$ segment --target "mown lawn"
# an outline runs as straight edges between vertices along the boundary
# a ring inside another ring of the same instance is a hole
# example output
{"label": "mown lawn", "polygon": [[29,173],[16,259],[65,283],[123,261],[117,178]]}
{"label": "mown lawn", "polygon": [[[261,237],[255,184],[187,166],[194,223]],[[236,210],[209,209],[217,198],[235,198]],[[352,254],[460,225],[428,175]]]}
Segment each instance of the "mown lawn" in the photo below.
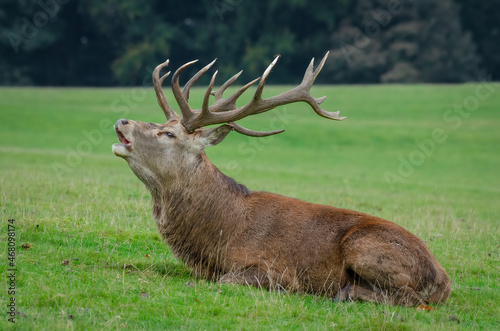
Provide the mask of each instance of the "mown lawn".
{"label": "mown lawn", "polygon": [[[287,132],[270,138],[250,138],[233,133],[221,144],[207,151],[211,160],[224,172],[255,190],[266,190],[314,202],[358,210],[391,220],[403,226],[424,240],[451,277],[453,291],[448,301],[429,311],[364,303],[336,303],[327,298],[296,294],[276,293],[240,286],[223,285],[195,278],[169,251],[158,235],[151,214],[150,195],[124,161],[111,153],[111,145],[117,141],[111,125],[119,118],[156,122],[165,121],[151,87],[122,89],[66,89],[0,88],[0,188],[2,260],[0,270],[2,277],[0,330],[12,327],[21,330],[163,329],[252,330],[256,329],[299,330],[345,329],[402,330],[499,329],[500,322],[500,84],[466,85],[318,86],[312,89],[316,96],[328,95],[322,108],[340,111],[348,120],[336,122],[321,118],[304,104],[295,104],[244,120],[242,124],[254,129],[284,128]],[[8,261],[8,219],[15,219],[15,261]],[[15,262],[15,295],[9,294],[9,262]],[[13,296],[18,313],[12,325],[5,313]],[[194,106],[199,106],[204,90],[196,89],[191,94]],[[266,94],[276,94],[286,87],[267,87]]]}

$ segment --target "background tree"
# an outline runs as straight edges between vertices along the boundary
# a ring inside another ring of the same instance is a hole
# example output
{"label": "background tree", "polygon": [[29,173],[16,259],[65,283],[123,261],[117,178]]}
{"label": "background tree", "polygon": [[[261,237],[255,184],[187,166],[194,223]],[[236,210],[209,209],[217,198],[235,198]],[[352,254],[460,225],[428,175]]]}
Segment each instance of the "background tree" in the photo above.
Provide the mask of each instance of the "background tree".
{"label": "background tree", "polygon": [[340,22],[339,28],[333,35],[334,53],[328,65],[332,81],[342,83],[366,82],[370,83],[387,82],[460,82],[475,79],[478,74],[478,58],[475,52],[475,46],[470,34],[462,31],[458,18],[458,7],[450,0],[437,1],[429,0],[395,2],[390,0],[358,0],[351,14]]}
{"label": "background tree", "polygon": [[482,67],[498,79],[500,68],[497,18],[500,13],[500,0],[477,3],[470,0],[417,1],[401,0],[339,0],[334,2],[297,0],[201,0],[196,4],[171,0],[153,0],[145,2],[138,0],[3,0],[0,4],[0,85],[77,85],[91,86],[142,85],[154,66],[169,57],[173,66],[198,58],[202,64],[219,57],[218,68],[222,75],[221,81],[244,67],[242,82],[259,76],[275,54],[283,54],[279,67],[270,77],[270,83],[293,83],[299,80],[311,56],[321,57],[328,48],[334,51],[319,81],[326,83],[427,82],[459,82],[475,79]]}
{"label": "background tree", "polygon": [[477,46],[478,54],[480,54],[480,65],[487,74],[492,74],[495,80],[500,80],[500,0],[477,1],[473,0],[456,0],[460,7],[460,16],[463,28],[471,32],[474,40]]}

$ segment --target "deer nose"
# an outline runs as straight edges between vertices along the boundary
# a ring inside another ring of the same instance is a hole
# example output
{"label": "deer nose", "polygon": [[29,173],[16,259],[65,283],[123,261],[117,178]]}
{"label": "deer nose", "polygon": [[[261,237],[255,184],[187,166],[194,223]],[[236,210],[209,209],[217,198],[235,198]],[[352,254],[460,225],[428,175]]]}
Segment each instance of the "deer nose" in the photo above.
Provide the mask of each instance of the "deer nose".
{"label": "deer nose", "polygon": [[129,124],[128,120],[124,119],[121,119],[121,123],[122,125],[126,125]]}

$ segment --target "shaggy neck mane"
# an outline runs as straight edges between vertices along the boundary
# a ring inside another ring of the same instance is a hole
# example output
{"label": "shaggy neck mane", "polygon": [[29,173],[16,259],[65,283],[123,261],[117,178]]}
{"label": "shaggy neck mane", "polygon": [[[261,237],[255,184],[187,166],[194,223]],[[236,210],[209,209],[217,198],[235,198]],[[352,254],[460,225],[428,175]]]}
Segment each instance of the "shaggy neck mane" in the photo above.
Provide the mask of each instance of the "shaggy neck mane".
{"label": "shaggy neck mane", "polygon": [[181,169],[179,173],[170,176],[159,185],[160,189],[151,189],[153,201],[153,215],[156,221],[159,232],[167,242],[174,254],[180,258],[187,264],[194,268],[196,272],[202,272],[208,277],[216,277],[220,269],[221,263],[220,259],[224,257],[224,249],[228,242],[233,236],[239,225],[236,221],[244,219],[246,214],[245,197],[252,193],[249,189],[222,173],[208,160],[207,156],[203,153],[195,164]]}

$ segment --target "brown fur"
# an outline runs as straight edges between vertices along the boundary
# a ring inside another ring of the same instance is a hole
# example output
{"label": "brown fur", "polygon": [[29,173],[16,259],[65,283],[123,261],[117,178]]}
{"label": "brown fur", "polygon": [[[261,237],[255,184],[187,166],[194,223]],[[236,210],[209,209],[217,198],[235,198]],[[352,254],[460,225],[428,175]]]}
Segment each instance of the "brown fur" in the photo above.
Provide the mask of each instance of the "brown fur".
{"label": "brown fur", "polygon": [[[450,291],[449,277],[422,241],[414,235],[392,222],[359,212],[310,203],[266,192],[251,191],[220,172],[206,157],[204,147],[219,143],[231,129],[220,129],[207,138],[199,131],[189,135],[177,121],[157,124],[118,120],[116,127],[133,145],[125,151],[116,146],[115,154],[125,158],[136,175],[144,182],[151,192],[153,200],[153,213],[159,231],[175,255],[202,277],[213,280],[325,295],[340,300],[364,300],[390,304],[413,305],[442,302],[448,298]],[[175,139],[157,137],[157,132],[167,130],[176,134]]]}

